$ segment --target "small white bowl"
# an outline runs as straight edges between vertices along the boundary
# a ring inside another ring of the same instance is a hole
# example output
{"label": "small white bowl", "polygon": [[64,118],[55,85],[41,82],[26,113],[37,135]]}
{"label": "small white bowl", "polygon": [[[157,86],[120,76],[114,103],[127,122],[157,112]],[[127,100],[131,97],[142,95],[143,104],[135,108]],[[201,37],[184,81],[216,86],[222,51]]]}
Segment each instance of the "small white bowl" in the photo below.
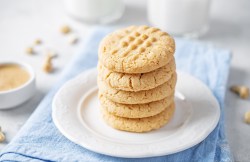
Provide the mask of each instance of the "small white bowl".
{"label": "small white bowl", "polygon": [[25,69],[30,75],[30,77],[28,81],[24,84],[16,88],[10,90],[4,91],[0,91],[0,109],[9,109],[17,106],[23,103],[29,99],[34,95],[36,88],[35,79],[35,75],[34,71],[31,66],[25,63],[16,61],[1,61],[0,63],[0,67],[2,65],[16,65],[21,67]]}

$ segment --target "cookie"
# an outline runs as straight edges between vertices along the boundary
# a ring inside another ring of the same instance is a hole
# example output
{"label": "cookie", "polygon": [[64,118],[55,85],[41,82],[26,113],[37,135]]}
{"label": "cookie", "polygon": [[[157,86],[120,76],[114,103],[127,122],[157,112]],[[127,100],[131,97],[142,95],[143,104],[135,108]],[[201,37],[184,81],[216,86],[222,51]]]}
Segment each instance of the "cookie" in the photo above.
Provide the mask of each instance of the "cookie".
{"label": "cookie", "polygon": [[170,79],[173,72],[175,72],[176,67],[174,58],[168,64],[162,67],[151,72],[145,73],[134,74],[120,73],[111,71],[103,66],[99,61],[98,66],[98,72],[103,81],[111,87],[119,90],[128,91],[135,91],[147,90],[152,89],[166,82]]}
{"label": "cookie", "polygon": [[141,118],[148,117],[156,115],[160,113],[172,103],[174,102],[174,96],[170,96],[161,100],[148,103],[144,104],[124,104],[116,103],[106,98],[104,95],[100,94],[99,93],[99,98],[102,108],[103,108],[111,114],[115,115],[116,116],[128,118]]}
{"label": "cookie", "polygon": [[160,113],[154,116],[143,118],[135,118],[135,119],[119,117],[111,114],[105,109],[101,107],[101,110],[104,121],[109,125],[114,128],[120,130],[132,132],[147,132],[156,129],[158,129],[166,124],[170,121],[174,114],[175,108],[175,104],[173,103],[163,111]]}
{"label": "cookie", "polygon": [[98,85],[100,93],[104,95],[106,97],[114,102],[126,104],[140,104],[147,103],[160,100],[167,97],[171,95],[173,95],[175,88],[177,77],[176,73],[173,73],[171,77],[168,81],[157,87],[153,89],[135,92],[125,91],[115,89],[110,87],[98,76]]}
{"label": "cookie", "polygon": [[108,35],[101,41],[98,52],[99,59],[105,67],[112,71],[124,73],[146,73],[157,69],[165,65],[171,61],[173,57],[175,50],[175,44],[174,40],[168,33],[164,32],[157,28],[145,26],[132,26],[117,31],[112,33]]}

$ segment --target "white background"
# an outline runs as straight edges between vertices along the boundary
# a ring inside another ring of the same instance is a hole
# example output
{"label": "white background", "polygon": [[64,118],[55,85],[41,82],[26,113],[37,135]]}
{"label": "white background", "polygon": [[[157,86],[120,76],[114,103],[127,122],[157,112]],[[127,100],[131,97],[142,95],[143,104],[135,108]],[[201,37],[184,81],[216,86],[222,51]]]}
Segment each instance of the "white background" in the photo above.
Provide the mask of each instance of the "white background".
{"label": "white background", "polygon": [[[6,134],[7,142],[0,145],[1,150],[15,135],[28,118],[43,97],[56,82],[58,77],[65,66],[70,60],[77,50],[87,32],[92,26],[75,20],[65,14],[61,0],[0,0],[0,60],[7,59],[12,59],[22,60],[32,65],[36,72],[38,89],[37,93],[30,101],[15,109],[4,111],[0,111],[0,125]],[[235,84],[245,84],[250,86],[250,0],[214,0],[211,7],[211,22],[210,31],[204,36],[200,40],[207,42],[211,42],[219,47],[230,49],[233,53],[233,57],[228,86]],[[250,151],[250,125],[243,123],[243,116],[246,111],[250,111],[250,100],[242,100],[227,91],[225,109],[226,126],[226,131],[229,142],[236,161],[250,161],[250,155],[248,155]],[[148,24],[146,12],[146,0],[125,0],[126,8],[124,16],[116,23],[111,25],[120,25],[125,26],[135,24]],[[56,70],[53,74],[46,74],[41,69],[45,51],[49,49],[54,50],[60,55],[54,62]],[[68,44],[67,37],[60,34],[59,29],[64,24],[69,24],[80,38],[80,42],[73,46]],[[33,56],[25,55],[25,48],[31,45],[36,38],[41,38],[44,43],[36,48],[37,54]]]}

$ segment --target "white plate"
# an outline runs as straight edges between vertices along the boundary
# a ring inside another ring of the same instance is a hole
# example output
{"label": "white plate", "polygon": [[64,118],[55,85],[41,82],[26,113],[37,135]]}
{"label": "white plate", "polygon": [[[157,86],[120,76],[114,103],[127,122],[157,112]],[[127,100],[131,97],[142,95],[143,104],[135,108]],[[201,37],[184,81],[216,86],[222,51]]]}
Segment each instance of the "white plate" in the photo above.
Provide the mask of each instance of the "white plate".
{"label": "white plate", "polygon": [[187,74],[178,72],[177,91],[175,95],[176,107],[176,111],[173,118],[170,123],[160,129],[146,133],[133,133],[116,130],[110,127],[102,120],[99,108],[99,103],[97,95],[97,82],[96,84],[97,72],[95,68],[82,73],[62,86],[55,96],[53,101],[52,116],[55,125],[64,136],[75,143],[95,152],[118,157],[123,157],[132,158],[160,156],[175,153],[189,148],[204,140],[215,127],[217,125],[220,115],[220,110],[218,102],[207,87],[202,82]]}

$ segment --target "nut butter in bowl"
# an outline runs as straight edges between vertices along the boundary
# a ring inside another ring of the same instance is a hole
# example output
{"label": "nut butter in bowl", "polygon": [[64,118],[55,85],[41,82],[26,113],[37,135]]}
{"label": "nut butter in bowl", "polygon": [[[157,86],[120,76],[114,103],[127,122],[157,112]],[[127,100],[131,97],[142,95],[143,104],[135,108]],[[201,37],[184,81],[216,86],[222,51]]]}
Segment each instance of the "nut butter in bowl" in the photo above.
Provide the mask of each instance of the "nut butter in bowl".
{"label": "nut butter in bowl", "polygon": [[35,92],[35,75],[33,69],[27,64],[21,62],[15,61],[1,61],[0,64],[0,109],[7,109],[15,107],[23,103],[32,97]]}

